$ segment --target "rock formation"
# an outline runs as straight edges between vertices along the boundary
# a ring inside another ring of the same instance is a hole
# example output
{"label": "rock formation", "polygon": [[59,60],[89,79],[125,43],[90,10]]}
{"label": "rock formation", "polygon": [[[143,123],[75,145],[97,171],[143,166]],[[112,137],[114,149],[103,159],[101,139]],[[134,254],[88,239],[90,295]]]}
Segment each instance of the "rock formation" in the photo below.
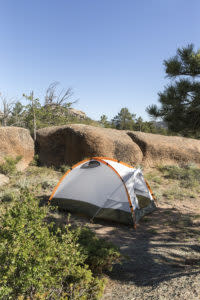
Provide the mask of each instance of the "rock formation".
{"label": "rock formation", "polygon": [[69,108],[69,113],[70,115],[79,119],[86,119],[87,117],[85,113],[83,111],[77,110],[73,108]]}
{"label": "rock formation", "polygon": [[22,158],[17,165],[17,169],[21,171],[25,169],[32,160],[34,155],[34,144],[29,132],[27,129],[16,127],[0,127],[0,163],[2,163],[3,162],[5,157],[9,156],[14,158],[18,156],[22,156]]}
{"label": "rock formation", "polygon": [[105,156],[117,159],[133,165],[144,164],[142,165],[151,167],[161,163],[168,164],[193,162],[200,165],[200,141],[198,140],[180,137],[168,136],[130,131],[122,131],[80,124],[75,124],[71,125],[50,127],[38,130],[37,135],[37,142],[40,162],[45,165],[50,166],[52,165],[57,166],[64,164],[73,164],[87,157],[98,156]]}
{"label": "rock formation", "polygon": [[133,142],[137,144],[140,148],[143,154],[143,164],[147,166],[153,166],[157,164],[172,164],[176,163],[180,164],[186,164],[192,162],[200,165],[200,140],[175,136],[167,136],[156,134],[130,131],[126,133],[132,138]]}
{"label": "rock formation", "polygon": [[80,124],[75,124],[66,126],[46,128],[38,130],[37,135],[37,142],[39,149],[39,158],[42,164],[49,165],[54,165],[58,166],[62,164],[73,164],[87,157],[98,156],[104,156],[113,157],[123,161],[133,164],[141,162],[143,156],[141,150],[137,144],[133,143],[131,138],[125,132],[112,129],[108,129]]}

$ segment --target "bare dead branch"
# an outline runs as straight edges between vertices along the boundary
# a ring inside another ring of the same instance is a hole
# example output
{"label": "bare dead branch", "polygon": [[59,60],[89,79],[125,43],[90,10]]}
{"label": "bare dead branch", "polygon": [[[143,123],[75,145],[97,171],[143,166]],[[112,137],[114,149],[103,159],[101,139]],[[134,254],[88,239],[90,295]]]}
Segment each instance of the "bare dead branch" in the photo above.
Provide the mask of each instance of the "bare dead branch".
{"label": "bare dead branch", "polygon": [[54,82],[50,84],[46,92],[45,99],[45,105],[49,105],[64,106],[70,106],[75,103],[77,102],[77,100],[71,101],[70,100],[73,96],[73,92],[72,88],[68,88],[67,90],[63,89],[61,91],[57,91],[57,88],[59,84],[59,82]]}
{"label": "bare dead branch", "polygon": [[16,102],[13,98],[7,99],[9,98],[7,98],[1,94],[0,95],[0,102],[1,112],[0,117],[2,121],[2,126],[7,126],[7,122],[10,115],[12,111],[13,107]]}

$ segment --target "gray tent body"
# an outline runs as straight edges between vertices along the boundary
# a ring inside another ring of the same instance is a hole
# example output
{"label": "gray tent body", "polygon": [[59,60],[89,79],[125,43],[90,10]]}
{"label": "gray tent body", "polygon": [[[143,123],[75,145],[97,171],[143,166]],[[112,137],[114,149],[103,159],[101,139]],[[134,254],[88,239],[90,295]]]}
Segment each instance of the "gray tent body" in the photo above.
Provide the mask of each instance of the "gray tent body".
{"label": "gray tent body", "polygon": [[61,208],[70,212],[85,215],[91,218],[96,218],[114,221],[127,224],[137,223],[142,216],[153,211],[155,207],[154,199],[151,191],[143,176],[142,171],[121,162],[119,162],[113,159],[95,157],[95,158],[85,160],[77,164],[63,176],[54,190],[50,198],[51,202],[57,205]]}

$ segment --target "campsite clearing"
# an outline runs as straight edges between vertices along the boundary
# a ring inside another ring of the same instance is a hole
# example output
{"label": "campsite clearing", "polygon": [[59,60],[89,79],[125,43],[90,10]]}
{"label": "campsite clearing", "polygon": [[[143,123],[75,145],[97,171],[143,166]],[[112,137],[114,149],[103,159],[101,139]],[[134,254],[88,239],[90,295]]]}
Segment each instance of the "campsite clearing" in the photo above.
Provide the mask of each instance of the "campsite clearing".
{"label": "campsite clearing", "polygon": [[[196,173],[193,169],[199,172],[200,170],[192,166],[188,168],[182,167],[178,169],[173,168],[169,170],[163,169],[160,165],[157,168],[144,170],[145,177],[149,182],[158,199],[158,209],[152,213],[144,217],[139,223],[137,231],[134,231],[133,227],[110,222],[100,221],[89,224],[89,219],[72,215],[69,222],[77,224],[86,224],[97,233],[97,235],[110,241],[119,246],[121,251],[125,256],[121,265],[115,265],[112,271],[105,274],[108,282],[104,293],[103,300],[110,300],[155,299],[153,300],[164,299],[199,299],[200,291],[200,233],[199,229],[200,223],[200,190],[199,186],[195,184]],[[12,176],[8,185],[1,187],[0,193],[0,197],[8,200],[13,201],[15,193],[17,193],[21,187],[26,187],[36,195],[41,202],[45,204],[53,188],[57,183],[62,174],[50,168],[32,166],[18,176]],[[52,213],[51,216],[57,223],[63,224],[68,222],[67,212],[61,212],[59,213]]]}

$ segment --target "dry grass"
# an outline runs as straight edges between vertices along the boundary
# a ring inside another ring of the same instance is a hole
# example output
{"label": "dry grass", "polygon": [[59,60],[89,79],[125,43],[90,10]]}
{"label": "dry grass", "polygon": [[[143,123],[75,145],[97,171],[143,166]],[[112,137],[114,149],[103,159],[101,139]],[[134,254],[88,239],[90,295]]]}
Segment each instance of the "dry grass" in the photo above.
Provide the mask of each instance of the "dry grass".
{"label": "dry grass", "polygon": [[153,190],[160,202],[167,200],[172,201],[171,205],[176,205],[176,201],[184,200],[195,199],[200,197],[200,184],[199,186],[200,178],[200,169],[194,165],[174,166],[166,166],[160,165],[155,168],[149,171],[145,172],[145,176],[151,186]]}
{"label": "dry grass", "polygon": [[30,166],[25,172],[12,175],[10,175],[10,180],[8,184],[0,187],[0,202],[1,204],[0,209],[2,210],[5,206],[9,205],[13,202],[17,195],[19,195],[21,189],[27,188],[33,195],[43,200],[47,200],[52,192],[53,189],[62,175],[62,173],[54,170],[53,168]]}

